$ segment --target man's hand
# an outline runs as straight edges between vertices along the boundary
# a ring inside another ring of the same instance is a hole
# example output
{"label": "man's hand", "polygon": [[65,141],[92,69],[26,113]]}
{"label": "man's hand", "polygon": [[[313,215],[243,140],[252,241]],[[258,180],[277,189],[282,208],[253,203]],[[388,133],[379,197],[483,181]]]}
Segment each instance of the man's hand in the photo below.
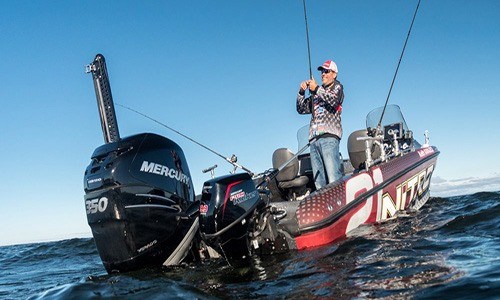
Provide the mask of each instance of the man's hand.
{"label": "man's hand", "polygon": [[305,91],[308,87],[310,80],[305,80],[307,81],[302,81],[300,85],[300,89],[303,91]]}
{"label": "man's hand", "polygon": [[314,78],[310,79],[312,80],[309,80],[309,85],[308,83],[309,89],[312,92],[314,92],[318,86],[318,84],[316,82]]}

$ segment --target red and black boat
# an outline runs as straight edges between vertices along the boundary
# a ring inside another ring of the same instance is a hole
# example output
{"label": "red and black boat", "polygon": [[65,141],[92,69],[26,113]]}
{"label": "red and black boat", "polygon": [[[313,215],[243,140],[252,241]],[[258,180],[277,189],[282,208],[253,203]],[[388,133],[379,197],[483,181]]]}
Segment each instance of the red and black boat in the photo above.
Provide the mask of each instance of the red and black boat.
{"label": "red and black boat", "polygon": [[[429,199],[429,186],[439,152],[435,147],[429,146],[427,138],[423,146],[419,144],[407,126],[398,106],[393,105],[371,111],[367,117],[367,128],[351,133],[348,140],[349,159],[343,161],[343,178],[316,191],[314,184],[309,153],[301,153],[308,149],[307,128],[299,130],[299,150],[296,155],[286,148],[277,149],[272,156],[273,168],[256,175],[243,168],[246,172],[217,177],[205,182],[200,195],[196,198],[187,161],[181,148],[173,141],[157,134],[145,133],[120,138],[104,57],[98,54],[87,70],[93,77],[105,143],[94,151],[84,177],[85,201],[87,217],[100,256],[108,272],[123,272],[151,266],[176,265],[188,257],[199,258],[201,253],[212,253],[210,247],[229,260],[240,260],[255,255],[264,255],[310,248],[335,242],[360,225],[374,223],[397,217],[399,211],[419,208]],[[225,159],[237,167],[235,160]]]}
{"label": "red and black boat", "polygon": [[[427,135],[423,146],[414,139],[413,133],[407,126],[398,106],[387,105],[419,6],[420,0],[417,5],[384,107],[371,111],[367,117],[366,128],[352,133],[348,140],[349,159],[344,161],[343,177],[318,190],[314,187],[309,153],[301,154],[308,144],[303,130],[299,130],[299,143],[307,144],[295,155],[286,149],[277,149],[273,155],[273,169],[253,177],[248,174],[229,175],[204,182],[200,208],[200,231],[204,241],[228,259],[240,259],[255,254],[271,254],[296,249],[301,250],[334,242],[361,225],[383,221],[397,216],[400,211],[419,208],[429,199],[429,186],[439,153],[436,147],[429,146]],[[310,78],[312,78],[308,33],[307,36]],[[308,32],[305,0],[303,0],[307,34]]]}
{"label": "red and black boat", "polygon": [[[206,243],[229,259],[239,259],[254,254],[270,254],[292,250],[301,250],[331,243],[344,237],[352,230],[363,224],[374,223],[397,217],[399,212],[410,209],[418,209],[429,199],[429,186],[439,153],[436,147],[429,146],[427,138],[424,146],[418,143],[409,129],[398,106],[392,105],[386,107],[381,127],[376,124],[385,108],[375,109],[367,115],[367,128],[353,132],[348,139],[349,159],[344,160],[342,178],[318,190],[314,186],[309,153],[295,155],[288,149],[277,149],[273,155],[273,169],[253,177],[248,174],[237,174],[220,177],[204,182],[200,210],[200,232]],[[306,129],[299,131],[299,144],[307,143]]]}

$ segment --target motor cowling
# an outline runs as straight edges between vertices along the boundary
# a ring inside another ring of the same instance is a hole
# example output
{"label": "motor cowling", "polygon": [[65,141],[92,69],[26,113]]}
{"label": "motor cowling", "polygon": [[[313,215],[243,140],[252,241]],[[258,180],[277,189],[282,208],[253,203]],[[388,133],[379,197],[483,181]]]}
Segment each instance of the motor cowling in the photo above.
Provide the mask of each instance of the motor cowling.
{"label": "motor cowling", "polygon": [[201,235],[207,244],[217,250],[222,255],[228,258],[241,259],[248,255],[249,251],[247,234],[255,211],[259,205],[263,203],[258,191],[249,174],[245,173],[240,173],[216,178],[205,182],[203,188],[200,205],[200,227]]}
{"label": "motor cowling", "polygon": [[194,190],[188,166],[182,150],[176,143],[164,137],[155,134],[145,133],[128,137],[115,142],[104,144],[94,151],[91,162],[85,171],[84,184],[87,218],[100,256],[107,271],[127,271],[142,268],[149,265],[168,264],[176,264],[184,257],[198,228],[198,212],[199,203],[195,203]]}

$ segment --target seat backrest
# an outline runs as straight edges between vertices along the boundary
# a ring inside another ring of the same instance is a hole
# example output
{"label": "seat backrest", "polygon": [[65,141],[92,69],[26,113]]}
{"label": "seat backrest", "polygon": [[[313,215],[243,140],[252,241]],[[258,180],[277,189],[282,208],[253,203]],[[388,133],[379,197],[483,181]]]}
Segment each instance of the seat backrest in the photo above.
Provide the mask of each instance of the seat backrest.
{"label": "seat backrest", "polygon": [[[357,140],[358,137],[368,137],[367,129],[361,129],[363,130],[358,130],[351,133],[348,138],[348,144],[347,146],[349,154],[350,161],[354,169],[360,169],[366,160],[366,151],[365,153],[366,146],[365,141],[361,140]],[[371,152],[372,159],[377,159],[380,155],[380,150],[378,146],[376,148],[372,141],[369,141],[370,146],[372,151]]]}
{"label": "seat backrest", "polygon": [[[276,179],[279,181],[286,181],[293,180],[298,175],[299,165],[298,159],[296,157],[277,175]],[[272,157],[273,168],[277,169],[283,164],[294,156],[294,155],[289,149],[285,148],[280,148],[275,150]]]}
{"label": "seat backrest", "polygon": [[298,174],[299,176],[306,175],[306,177],[309,173],[312,174],[312,167],[311,162],[310,153],[305,153],[307,154],[302,154],[298,156],[299,164],[299,170]]}

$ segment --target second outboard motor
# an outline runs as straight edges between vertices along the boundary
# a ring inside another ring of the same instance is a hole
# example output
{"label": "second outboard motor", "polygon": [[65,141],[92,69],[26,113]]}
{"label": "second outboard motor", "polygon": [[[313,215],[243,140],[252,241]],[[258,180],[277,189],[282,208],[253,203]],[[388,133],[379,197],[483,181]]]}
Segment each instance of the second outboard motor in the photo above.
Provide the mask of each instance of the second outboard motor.
{"label": "second outboard motor", "polygon": [[248,173],[240,173],[216,178],[205,182],[203,188],[200,206],[200,229],[202,237],[208,245],[214,248],[223,256],[230,259],[238,259],[245,258],[249,253],[248,236],[249,225],[251,224],[253,215],[259,204],[263,204],[260,195]]}
{"label": "second outboard motor", "polygon": [[199,203],[195,202],[194,190],[188,166],[182,149],[174,142],[157,134],[145,133],[120,139],[103,55],[97,55],[93,63],[88,66],[88,71],[92,72],[105,143],[94,151],[91,162],[85,171],[84,182],[86,213],[98,251],[104,266],[109,273],[129,271],[151,266],[178,264],[187,254],[198,231],[198,215]]}

